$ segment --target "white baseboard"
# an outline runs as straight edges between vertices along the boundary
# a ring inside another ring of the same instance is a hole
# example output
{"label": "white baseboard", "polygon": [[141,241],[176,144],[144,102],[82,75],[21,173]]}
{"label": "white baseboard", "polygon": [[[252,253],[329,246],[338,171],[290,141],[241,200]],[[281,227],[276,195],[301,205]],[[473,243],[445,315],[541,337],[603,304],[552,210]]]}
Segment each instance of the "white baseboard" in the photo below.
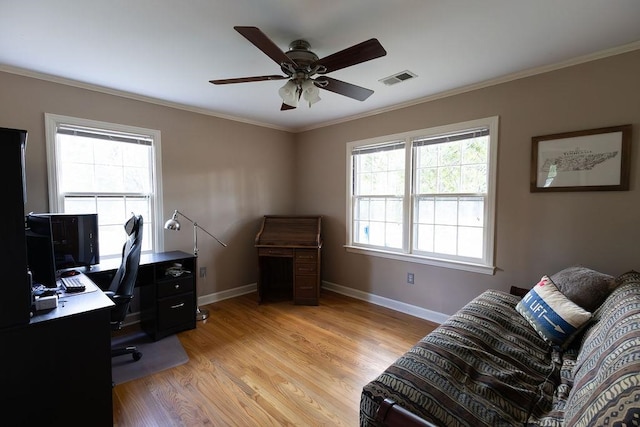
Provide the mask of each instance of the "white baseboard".
{"label": "white baseboard", "polygon": [[[378,305],[403,313],[407,314],[440,324],[451,316],[387,298],[364,292],[330,282],[322,281],[322,288],[341,294]],[[205,305],[257,291],[257,283],[246,285],[223,291],[205,295],[198,298],[198,306]],[[123,326],[134,324],[140,322],[140,313],[136,312],[128,314]]]}
{"label": "white baseboard", "polygon": [[387,298],[364,292],[325,281],[323,281],[323,288],[338,293],[375,304],[400,312],[424,319],[436,323],[441,324],[451,316],[419,307]]}
{"label": "white baseboard", "polygon": [[[364,292],[325,281],[323,281],[321,286],[325,289],[348,296],[365,301],[407,314],[440,324],[451,316],[445,314],[426,309],[387,298]],[[198,302],[199,306],[257,291],[257,283],[236,288],[203,296],[198,298]]]}
{"label": "white baseboard", "polygon": [[198,306],[200,306],[231,298],[242,295],[257,291],[257,282],[252,284],[246,285],[227,290],[206,295],[198,297]]}
{"label": "white baseboard", "polygon": [[[257,291],[257,283],[252,284],[239,287],[198,297],[198,306],[204,305],[231,298],[253,292]],[[141,314],[139,312],[128,313],[122,327],[140,323]]]}

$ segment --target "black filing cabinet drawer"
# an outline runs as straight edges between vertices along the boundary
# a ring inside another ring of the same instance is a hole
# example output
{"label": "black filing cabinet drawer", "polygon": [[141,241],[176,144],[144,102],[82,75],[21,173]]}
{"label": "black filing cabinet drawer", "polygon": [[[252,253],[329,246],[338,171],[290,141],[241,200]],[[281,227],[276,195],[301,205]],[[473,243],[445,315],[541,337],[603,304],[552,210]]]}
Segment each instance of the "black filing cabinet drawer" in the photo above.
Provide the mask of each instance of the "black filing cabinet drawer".
{"label": "black filing cabinet drawer", "polygon": [[159,281],[157,284],[157,294],[158,298],[163,298],[188,292],[194,292],[194,280],[193,276],[189,275],[189,276],[165,280]]}
{"label": "black filing cabinet drawer", "polygon": [[185,294],[162,299],[158,301],[158,327],[161,331],[172,330],[177,327],[192,323],[195,309],[194,293]]}

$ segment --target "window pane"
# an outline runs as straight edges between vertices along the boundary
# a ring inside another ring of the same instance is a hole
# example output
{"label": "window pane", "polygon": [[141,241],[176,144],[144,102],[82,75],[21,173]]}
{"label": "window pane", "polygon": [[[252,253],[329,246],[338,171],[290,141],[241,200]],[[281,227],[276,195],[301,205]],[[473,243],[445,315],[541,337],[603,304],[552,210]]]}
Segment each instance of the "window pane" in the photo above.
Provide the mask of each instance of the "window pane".
{"label": "window pane", "polygon": [[454,167],[443,167],[439,169],[439,180],[438,193],[455,193],[460,192],[460,167],[456,166]]}
{"label": "window pane", "polygon": [[487,164],[489,136],[483,136],[464,140],[462,142],[462,163],[467,164]]}
{"label": "window pane", "polygon": [[150,187],[149,178],[149,170],[145,168],[133,167],[124,167],[123,170],[123,176],[124,188],[123,188],[125,192],[134,193],[136,192],[141,193],[147,193]]}
{"label": "window pane", "polygon": [[365,152],[354,155],[354,166],[355,170],[354,179],[354,195],[400,195],[404,193],[404,178],[405,174],[404,163],[404,149],[394,149],[375,152]]}
{"label": "window pane", "polygon": [[128,217],[125,207],[125,202],[123,198],[117,197],[102,197],[98,199],[98,211],[100,222],[100,246],[103,256],[114,255],[120,254],[122,250],[122,245],[126,237],[123,227],[124,222]]}
{"label": "window pane", "polygon": [[129,216],[126,210],[124,198],[118,197],[102,197],[98,199],[98,211],[101,224],[106,225],[110,225],[123,224],[128,217]]}
{"label": "window pane", "polygon": [[417,158],[419,163],[419,167],[435,167],[439,165],[438,158],[439,153],[438,145],[424,145],[419,147]]}
{"label": "window pane", "polygon": [[[485,193],[487,189],[487,163],[489,136],[481,136],[447,142],[428,144],[424,144],[425,139],[416,139],[415,153],[416,159],[416,192],[420,194],[447,193]],[[440,136],[437,140],[446,140],[446,136]]]}
{"label": "window pane", "polygon": [[59,184],[60,188],[63,193],[76,192],[93,192],[95,185],[95,173],[93,165],[89,164],[67,162],[60,168],[59,179]]}
{"label": "window pane", "polygon": [[421,168],[416,171],[418,177],[417,182],[417,193],[424,194],[432,194],[437,192],[438,188],[438,169],[434,167],[427,168]]}
{"label": "window pane", "polygon": [[357,198],[355,204],[356,202],[356,209],[354,214],[354,218],[358,220],[362,220],[369,219],[370,215],[370,198]]}
{"label": "window pane", "polygon": [[386,223],[386,239],[385,246],[398,249],[402,248],[402,237],[403,229],[401,223]]}
{"label": "window pane", "polygon": [[435,223],[437,224],[456,225],[458,216],[458,202],[456,198],[439,198],[441,197],[435,199]]}
{"label": "window pane", "polygon": [[484,222],[484,198],[480,197],[462,197],[459,202],[459,218],[458,223],[462,226],[469,226],[482,227]]}
{"label": "window pane", "polygon": [[[144,197],[128,197],[125,201],[126,206],[126,210],[129,214],[134,213],[138,215],[142,215],[143,219],[143,225],[146,225],[150,223],[152,218],[150,214],[150,203],[148,199]],[[129,218],[128,214],[125,218]]]}
{"label": "window pane", "polygon": [[417,200],[416,213],[416,222],[421,223],[433,224],[435,220],[435,198],[421,198]]}
{"label": "window pane", "polygon": [[419,224],[417,227],[417,231],[415,239],[415,247],[418,251],[429,252],[434,252],[434,226],[429,224]]}
{"label": "window pane", "polygon": [[387,222],[402,223],[403,219],[403,208],[401,199],[387,199],[386,204],[386,212],[387,214],[385,218]]}
{"label": "window pane", "polygon": [[483,164],[481,165],[470,165],[462,166],[461,171],[462,177],[462,192],[469,193],[486,193],[487,189],[487,166]]}
{"label": "window pane", "polygon": [[403,207],[402,202],[402,198],[382,198],[357,198],[355,202],[356,206],[354,213],[354,242],[396,248],[401,248],[403,239],[402,232]]}
{"label": "window pane", "polygon": [[68,197],[64,199],[64,212],[69,213],[79,214],[86,213],[97,213],[96,199],[92,197],[76,197],[70,198]]}
{"label": "window pane", "polygon": [[385,242],[385,224],[382,222],[371,222],[369,228],[369,240],[370,244],[378,246],[384,246]]}
{"label": "window pane", "polygon": [[384,221],[386,216],[386,206],[385,201],[380,199],[370,201],[370,219],[376,221]]}
{"label": "window pane", "polygon": [[434,241],[434,252],[444,254],[452,255],[456,255],[457,251],[457,227],[453,226],[446,226],[436,225],[434,229],[435,233]]}
{"label": "window pane", "polygon": [[459,165],[461,161],[461,149],[459,140],[453,142],[438,144],[439,156],[439,165],[447,166],[448,165]]}
{"label": "window pane", "polygon": [[370,237],[369,229],[370,229],[369,225],[369,221],[356,221],[354,224],[355,235],[354,236],[354,242],[368,244],[370,243],[369,235]]}
{"label": "window pane", "polygon": [[112,165],[96,164],[95,167],[96,176],[95,191],[104,193],[109,192],[114,192],[121,193],[124,189],[124,176],[122,167],[119,165]]}
{"label": "window pane", "polygon": [[95,159],[96,164],[105,165],[121,165],[123,161],[122,158],[122,147],[124,143],[106,140],[91,139],[94,145]]}
{"label": "window pane", "polygon": [[123,245],[126,239],[126,233],[122,225],[109,225],[105,226],[101,226],[99,230],[99,236],[101,256],[105,256],[121,254],[122,252]]}
{"label": "window pane", "polygon": [[458,255],[475,258],[482,258],[483,254],[483,230],[479,227],[460,227],[458,230]]}

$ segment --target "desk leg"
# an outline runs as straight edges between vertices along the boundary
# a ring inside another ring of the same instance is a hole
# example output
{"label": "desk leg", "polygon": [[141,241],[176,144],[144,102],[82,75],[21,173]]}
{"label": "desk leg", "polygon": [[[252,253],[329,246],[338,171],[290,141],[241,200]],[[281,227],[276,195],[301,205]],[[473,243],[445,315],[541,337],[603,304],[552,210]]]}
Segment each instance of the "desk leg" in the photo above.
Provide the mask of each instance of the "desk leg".
{"label": "desk leg", "polygon": [[263,276],[265,272],[265,269],[263,264],[264,262],[263,257],[258,256],[258,278],[257,285],[258,303],[261,304],[263,300],[263,295],[265,283]]}

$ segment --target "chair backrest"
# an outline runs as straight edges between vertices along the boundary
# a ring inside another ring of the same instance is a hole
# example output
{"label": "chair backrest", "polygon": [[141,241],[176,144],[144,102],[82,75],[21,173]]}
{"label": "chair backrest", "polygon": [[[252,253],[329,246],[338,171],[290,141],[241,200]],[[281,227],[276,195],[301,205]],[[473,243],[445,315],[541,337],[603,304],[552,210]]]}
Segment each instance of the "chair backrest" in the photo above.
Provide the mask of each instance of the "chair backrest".
{"label": "chair backrest", "polygon": [[113,300],[117,305],[111,309],[111,322],[122,322],[126,316],[131,298],[132,298],[139,267],[143,232],[143,219],[141,215],[134,215],[125,223],[124,227],[128,236],[123,246],[122,259],[121,263],[112,280],[108,290],[114,294]]}

